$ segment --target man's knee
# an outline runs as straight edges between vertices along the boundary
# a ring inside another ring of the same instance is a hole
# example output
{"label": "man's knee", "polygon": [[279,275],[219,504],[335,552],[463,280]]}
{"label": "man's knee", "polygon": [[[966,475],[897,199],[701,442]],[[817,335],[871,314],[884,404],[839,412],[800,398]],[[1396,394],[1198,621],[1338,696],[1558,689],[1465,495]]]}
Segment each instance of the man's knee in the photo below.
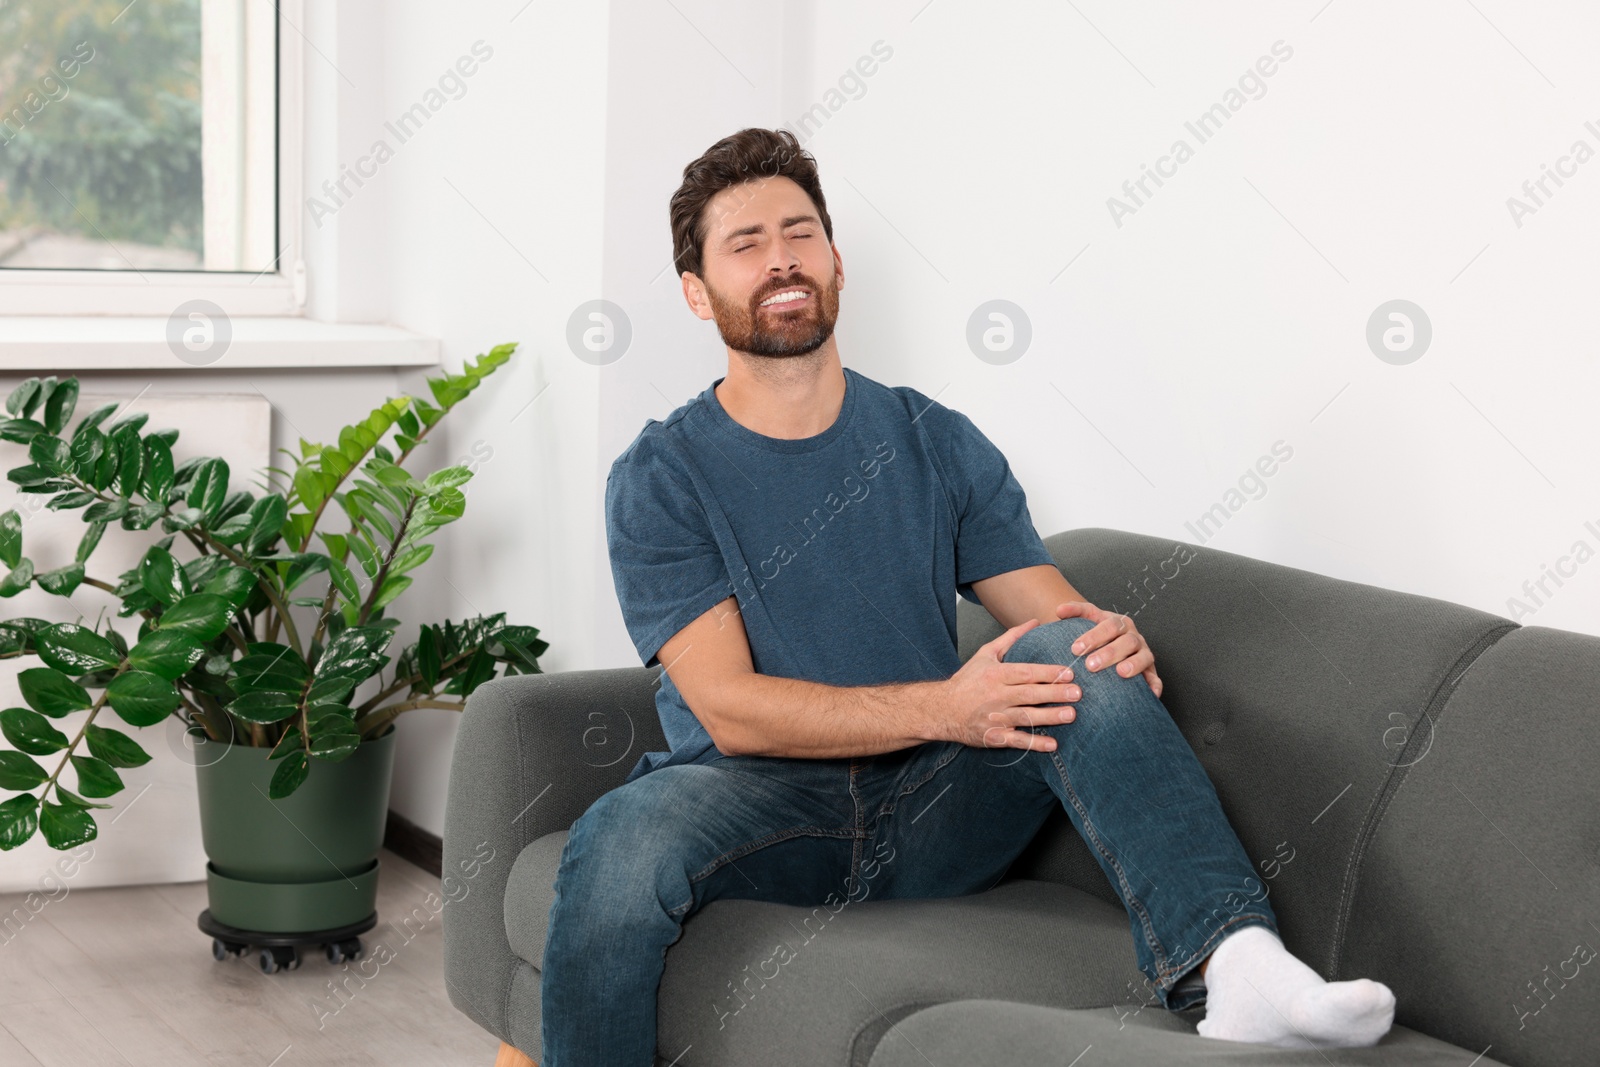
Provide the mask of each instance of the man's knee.
{"label": "man's knee", "polygon": [[1127,677],[1117,672],[1121,662],[1090,671],[1085,662],[1088,651],[1082,654],[1071,651],[1073,643],[1097,624],[1091,620],[1075,616],[1040,625],[1029,631],[1016,641],[1003,658],[1007,662],[1024,662],[1062,665],[1072,668],[1071,683],[1077,685],[1084,695],[1081,699],[1092,702],[1097,694],[1108,696],[1124,692],[1131,687],[1148,687],[1140,673]]}

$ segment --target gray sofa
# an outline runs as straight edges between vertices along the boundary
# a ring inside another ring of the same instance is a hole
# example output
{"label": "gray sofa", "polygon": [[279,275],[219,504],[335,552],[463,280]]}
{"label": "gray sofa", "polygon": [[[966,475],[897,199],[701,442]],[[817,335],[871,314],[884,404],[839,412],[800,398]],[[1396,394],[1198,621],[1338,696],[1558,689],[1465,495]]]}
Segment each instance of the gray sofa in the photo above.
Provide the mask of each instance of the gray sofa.
{"label": "gray sofa", "polygon": [[[1173,1014],[1156,1005],[1137,970],[1124,908],[1062,811],[1055,814],[997,887],[972,896],[931,900],[861,900],[837,911],[722,899],[689,918],[667,958],[659,995],[659,1064],[866,1067],[1205,1064],[1379,1064],[1546,1067],[1600,1062],[1600,639],[1205,548],[1107,529],[1078,529],[1046,540],[1062,572],[1094,604],[1133,615],[1157,654],[1166,705],[1207,770],[1248,853],[1258,861],[1287,945],[1327,979],[1372,976],[1397,993],[1396,1027],[1375,1049],[1287,1051],[1199,1038],[1200,1007]],[[535,1059],[540,1057],[540,966],[556,868],[568,827],[603,793],[619,785],[642,751],[665,749],[652,704],[657,667],[500,678],[471,695],[454,750],[444,845],[445,872],[466,868],[485,841],[496,851],[442,920],[450,1000],[484,1027]],[[1000,631],[983,609],[962,601],[958,615],[962,659]],[[757,972],[782,940],[796,953],[777,976]]]}

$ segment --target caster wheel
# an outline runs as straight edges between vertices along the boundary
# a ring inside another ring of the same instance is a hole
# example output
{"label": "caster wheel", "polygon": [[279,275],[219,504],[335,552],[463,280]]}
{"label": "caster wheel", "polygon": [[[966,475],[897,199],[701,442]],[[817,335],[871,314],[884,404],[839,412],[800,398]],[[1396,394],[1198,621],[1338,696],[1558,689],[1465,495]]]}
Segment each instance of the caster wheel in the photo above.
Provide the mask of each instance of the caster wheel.
{"label": "caster wheel", "polygon": [[258,957],[260,969],[266,974],[272,974],[281,970],[286,971],[297,969],[300,964],[298,953],[294,947],[274,947],[261,949]]}
{"label": "caster wheel", "polygon": [[328,960],[331,964],[337,965],[360,958],[363,952],[363,947],[359,938],[351,938],[340,941],[327,943],[325,947],[325,953]]}
{"label": "caster wheel", "polygon": [[229,957],[230,953],[226,945],[219,939],[213,938],[212,943],[213,959],[219,962],[226,960]]}

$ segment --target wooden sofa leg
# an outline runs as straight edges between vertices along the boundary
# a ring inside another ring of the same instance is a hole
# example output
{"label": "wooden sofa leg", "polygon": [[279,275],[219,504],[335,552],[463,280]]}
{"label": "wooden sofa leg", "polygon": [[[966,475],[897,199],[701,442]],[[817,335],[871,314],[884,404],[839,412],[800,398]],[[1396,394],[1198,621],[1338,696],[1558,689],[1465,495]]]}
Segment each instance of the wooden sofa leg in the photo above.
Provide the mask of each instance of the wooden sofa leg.
{"label": "wooden sofa leg", "polygon": [[508,1043],[502,1042],[495,1063],[495,1067],[537,1067],[536,1062]]}

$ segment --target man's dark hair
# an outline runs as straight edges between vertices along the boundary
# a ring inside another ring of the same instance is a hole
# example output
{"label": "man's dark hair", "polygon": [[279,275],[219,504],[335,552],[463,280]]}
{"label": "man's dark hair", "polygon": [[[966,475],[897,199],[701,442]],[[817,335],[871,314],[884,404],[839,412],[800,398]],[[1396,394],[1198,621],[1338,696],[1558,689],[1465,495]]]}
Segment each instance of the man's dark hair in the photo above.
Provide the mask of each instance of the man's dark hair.
{"label": "man's dark hair", "polygon": [[671,198],[669,207],[674,248],[674,260],[679,272],[689,271],[703,278],[703,250],[708,228],[703,211],[715,195],[727,188],[764,177],[785,176],[800,186],[814,203],[830,244],[833,239],[831,220],[826,207],[814,158],[800,146],[795,136],[787,130],[747,128],[720,140],[684,168],[682,184]]}

